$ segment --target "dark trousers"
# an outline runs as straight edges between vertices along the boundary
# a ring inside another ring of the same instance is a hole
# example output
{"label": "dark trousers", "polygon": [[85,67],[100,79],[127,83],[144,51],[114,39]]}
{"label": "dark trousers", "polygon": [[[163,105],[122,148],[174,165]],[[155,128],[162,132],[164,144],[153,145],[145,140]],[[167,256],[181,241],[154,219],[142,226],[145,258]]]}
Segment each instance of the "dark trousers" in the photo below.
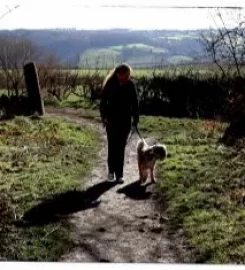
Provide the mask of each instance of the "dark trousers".
{"label": "dark trousers", "polygon": [[109,173],[115,173],[116,177],[123,177],[124,158],[125,154],[125,149],[127,141],[128,136],[131,128],[131,124],[130,122],[128,123],[108,123],[107,128],[106,126],[108,145],[108,160],[107,158]]}

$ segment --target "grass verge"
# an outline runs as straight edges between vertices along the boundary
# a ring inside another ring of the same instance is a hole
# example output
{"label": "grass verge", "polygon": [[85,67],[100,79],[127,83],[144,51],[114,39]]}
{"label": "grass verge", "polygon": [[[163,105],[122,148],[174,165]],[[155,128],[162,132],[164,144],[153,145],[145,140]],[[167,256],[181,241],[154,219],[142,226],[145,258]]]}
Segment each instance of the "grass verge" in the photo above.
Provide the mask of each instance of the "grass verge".
{"label": "grass verge", "polygon": [[228,148],[218,145],[217,141],[224,130],[225,125],[217,122],[182,119],[170,119],[159,117],[142,117],[140,127],[144,136],[149,136],[154,135],[161,142],[167,145],[170,156],[167,160],[159,164],[159,189],[162,196],[171,226],[174,230],[183,229],[185,236],[187,245],[195,256],[195,262],[212,263],[245,263],[245,211],[244,207],[245,195],[245,181],[244,176],[245,150],[238,151],[232,148]]}
{"label": "grass verge", "polygon": [[71,94],[68,99],[61,102],[57,101],[50,101],[46,100],[45,103],[47,110],[55,111],[59,111],[59,110],[63,111],[67,110],[71,113],[84,118],[98,122],[100,122],[99,107],[99,101],[93,103],[93,104],[86,100],[82,98],[78,98],[78,97],[72,94]]}
{"label": "grass verge", "polygon": [[99,101],[90,102],[90,101],[82,97],[78,97],[78,96],[74,94],[70,94],[68,98],[67,99],[62,101],[54,100],[50,100],[46,99],[45,101],[45,105],[50,105],[60,107],[66,107],[78,109],[81,108],[91,110],[97,110],[99,106]]}
{"label": "grass verge", "polygon": [[58,118],[50,118],[48,117],[40,118],[16,117],[13,121],[1,121],[0,134],[0,234],[0,260],[23,261],[57,261],[62,254],[72,248],[72,244],[69,239],[69,231],[65,221],[60,221],[42,226],[34,226],[21,228],[14,225],[14,221],[17,220],[30,209],[41,203],[45,199],[81,186],[92,167],[96,154],[99,143],[98,134],[90,129],[66,122]]}

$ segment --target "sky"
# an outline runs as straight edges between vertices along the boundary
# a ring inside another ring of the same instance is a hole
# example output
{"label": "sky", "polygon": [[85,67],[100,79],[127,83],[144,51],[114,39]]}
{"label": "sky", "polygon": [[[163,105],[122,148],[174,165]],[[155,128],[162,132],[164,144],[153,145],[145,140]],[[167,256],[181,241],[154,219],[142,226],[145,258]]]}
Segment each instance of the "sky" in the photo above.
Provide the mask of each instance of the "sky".
{"label": "sky", "polygon": [[[175,9],[165,8],[168,6],[185,6],[189,7],[194,6],[202,6],[212,7],[217,6],[221,7],[230,6],[244,7],[240,12],[245,13],[245,1],[241,0],[173,0],[169,1],[159,0],[148,0],[146,1],[134,0],[61,0],[0,0],[0,29],[37,29],[60,28],[93,29],[127,28],[136,30],[141,29],[176,29],[180,30],[189,29],[197,29],[215,27],[214,19],[216,14],[214,9]],[[228,24],[232,23],[230,19],[237,11],[230,11],[226,9],[221,9]],[[8,10],[16,6],[19,6],[7,14]],[[216,23],[219,21],[215,19]]]}

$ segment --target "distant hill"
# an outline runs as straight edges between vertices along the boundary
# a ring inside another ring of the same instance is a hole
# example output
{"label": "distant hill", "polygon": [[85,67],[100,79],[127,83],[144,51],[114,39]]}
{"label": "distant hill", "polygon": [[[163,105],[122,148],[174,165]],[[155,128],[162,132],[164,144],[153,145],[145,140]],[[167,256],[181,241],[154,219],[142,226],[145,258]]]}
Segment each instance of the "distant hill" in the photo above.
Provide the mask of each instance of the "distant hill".
{"label": "distant hill", "polygon": [[101,67],[105,67],[109,68],[119,62],[126,61],[135,67],[143,67],[164,65],[173,64],[172,65],[190,63],[205,62],[204,51],[199,41],[200,30],[177,31],[171,30],[134,31],[125,29],[101,30],[82,30],[66,29],[34,30],[20,30],[10,31],[0,31],[0,34],[8,32],[12,35],[21,36],[29,38],[34,42],[46,50],[51,51],[65,63],[69,61],[71,64],[86,68]]}

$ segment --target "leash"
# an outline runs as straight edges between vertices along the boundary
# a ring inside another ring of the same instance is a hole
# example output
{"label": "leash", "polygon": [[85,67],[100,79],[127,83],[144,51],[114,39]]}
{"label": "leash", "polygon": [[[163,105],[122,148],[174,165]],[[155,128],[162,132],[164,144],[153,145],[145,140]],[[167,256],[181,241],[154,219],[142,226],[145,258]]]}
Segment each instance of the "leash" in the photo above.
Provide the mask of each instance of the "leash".
{"label": "leash", "polygon": [[137,126],[136,125],[135,130],[137,133],[140,139],[143,139],[143,137],[142,137],[140,132],[139,131]]}
{"label": "leash", "polygon": [[131,129],[130,135],[127,141],[127,145],[128,144],[135,131],[136,131],[137,134],[140,139],[144,140],[143,137],[142,137],[140,132],[139,131],[137,125],[135,128]]}

